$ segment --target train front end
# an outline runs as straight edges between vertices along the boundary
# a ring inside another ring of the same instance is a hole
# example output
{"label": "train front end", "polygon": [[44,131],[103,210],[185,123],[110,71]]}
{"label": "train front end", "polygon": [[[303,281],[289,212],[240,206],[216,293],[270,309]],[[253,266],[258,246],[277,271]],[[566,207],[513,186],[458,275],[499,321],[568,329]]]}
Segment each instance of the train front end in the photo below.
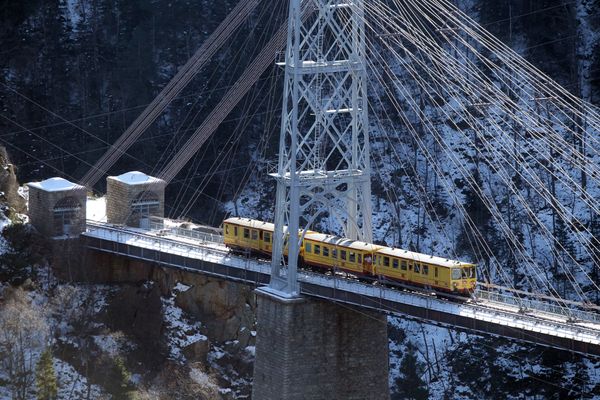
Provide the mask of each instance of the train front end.
{"label": "train front end", "polygon": [[459,266],[453,267],[451,273],[451,283],[452,291],[466,296],[470,296],[475,289],[477,280],[476,277],[476,265],[472,264],[462,264]]}

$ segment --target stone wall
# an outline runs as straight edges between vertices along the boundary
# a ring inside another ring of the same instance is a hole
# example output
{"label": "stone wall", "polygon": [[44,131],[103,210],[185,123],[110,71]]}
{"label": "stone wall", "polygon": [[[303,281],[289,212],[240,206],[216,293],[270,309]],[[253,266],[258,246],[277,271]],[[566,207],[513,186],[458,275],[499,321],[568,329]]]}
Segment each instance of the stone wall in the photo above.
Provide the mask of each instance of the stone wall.
{"label": "stone wall", "polygon": [[291,399],[389,399],[387,317],[382,314],[327,302],[303,298],[292,300],[281,299],[259,291],[258,302],[256,356],[254,374],[253,398],[264,400]]}
{"label": "stone wall", "polygon": [[124,224],[130,226],[139,226],[140,220],[140,216],[132,213],[132,203],[141,195],[149,195],[158,199],[159,205],[159,209],[150,215],[158,217],[164,217],[164,212],[165,190],[166,183],[161,180],[152,181],[151,183],[141,184],[129,184],[118,179],[118,177],[107,177],[107,192],[106,196],[107,200],[107,222],[115,224]]}
{"label": "stone wall", "polygon": [[70,232],[63,232],[58,234],[68,234],[74,236],[81,232],[85,231],[85,227],[87,191],[86,187],[79,187],[63,191],[47,191],[34,186],[29,185],[29,201],[28,214],[32,225],[43,235],[49,237],[56,236],[54,216],[54,209],[58,202],[66,199],[71,198],[79,204],[80,208],[77,218],[72,220]]}

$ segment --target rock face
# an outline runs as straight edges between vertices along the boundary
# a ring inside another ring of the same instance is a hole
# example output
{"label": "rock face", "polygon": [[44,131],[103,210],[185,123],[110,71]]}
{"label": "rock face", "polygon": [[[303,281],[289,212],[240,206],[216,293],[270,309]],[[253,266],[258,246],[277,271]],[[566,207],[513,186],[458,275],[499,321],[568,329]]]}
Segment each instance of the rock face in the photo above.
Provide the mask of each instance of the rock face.
{"label": "rock face", "polygon": [[[123,285],[110,302],[107,309],[105,320],[105,324],[115,331],[122,331],[134,337],[141,346],[135,357],[149,365],[157,365],[164,360],[167,350],[162,340],[163,322],[162,306],[160,294],[160,290],[155,285]],[[155,349],[151,352],[143,351],[143,349]]]}
{"label": "rock face", "polygon": [[10,161],[6,149],[0,145],[0,191],[2,194],[0,200],[3,200],[18,213],[24,213],[26,210],[26,204],[25,200],[18,192],[19,184],[16,175],[16,168]]}
{"label": "rock face", "polygon": [[[247,398],[251,395],[256,327],[256,298],[253,287],[209,277],[196,273],[164,268],[158,265],[80,249],[79,263],[70,267],[55,265],[54,269],[63,279],[93,283],[119,284],[123,286],[109,305],[109,316],[111,328],[123,331],[145,342],[139,349],[152,348],[151,354],[136,354],[136,358],[142,360],[149,365],[159,365],[168,358],[161,347],[152,346],[151,341],[165,334],[165,326],[161,318],[160,300],[169,299],[177,309],[184,311],[187,317],[200,322],[202,335],[196,340],[186,344],[180,349],[190,365],[196,363],[216,375],[211,379],[218,382],[218,387],[224,388],[225,394],[196,395],[196,398],[216,399],[221,398]],[[204,382],[204,376],[198,379],[191,379],[195,382]],[[199,385],[208,391],[213,386]],[[179,376],[183,383],[189,378]],[[159,379],[156,385],[163,385],[163,381]]]}
{"label": "rock face", "polygon": [[61,275],[69,279],[97,283],[130,283],[134,284],[152,280],[162,296],[170,296],[178,283],[184,284],[187,290],[178,290],[175,300],[175,304],[193,317],[202,322],[211,341],[219,343],[234,342],[241,349],[253,344],[255,327],[256,299],[252,287],[205,276],[200,274],[164,268],[159,266],[98,253],[85,255],[83,265],[78,265],[75,272],[72,268],[68,274],[63,270]]}
{"label": "rock face", "polygon": [[182,282],[191,287],[186,291],[178,294],[176,298],[176,305],[180,307],[203,322],[211,339],[217,342],[238,341],[241,349],[248,346],[252,337],[249,332],[254,329],[256,303],[253,288],[247,286],[225,281],[213,279],[197,274],[191,274]]}
{"label": "rock face", "polygon": [[199,362],[205,363],[207,360],[207,356],[210,350],[210,342],[207,337],[203,337],[196,341],[192,343],[183,349],[183,353],[188,361]]}

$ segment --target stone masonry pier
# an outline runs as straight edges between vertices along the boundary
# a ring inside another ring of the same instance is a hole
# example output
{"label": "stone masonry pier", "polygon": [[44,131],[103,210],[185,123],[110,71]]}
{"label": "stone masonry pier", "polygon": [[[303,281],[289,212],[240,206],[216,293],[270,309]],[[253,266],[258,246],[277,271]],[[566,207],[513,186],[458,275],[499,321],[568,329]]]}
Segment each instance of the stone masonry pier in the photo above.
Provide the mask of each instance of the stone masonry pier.
{"label": "stone masonry pier", "polygon": [[286,299],[270,293],[265,289],[258,289],[258,302],[256,356],[254,372],[253,398],[263,400],[284,399],[288,400],[303,399],[389,399],[388,372],[388,349],[387,320],[385,314],[307,298]]}

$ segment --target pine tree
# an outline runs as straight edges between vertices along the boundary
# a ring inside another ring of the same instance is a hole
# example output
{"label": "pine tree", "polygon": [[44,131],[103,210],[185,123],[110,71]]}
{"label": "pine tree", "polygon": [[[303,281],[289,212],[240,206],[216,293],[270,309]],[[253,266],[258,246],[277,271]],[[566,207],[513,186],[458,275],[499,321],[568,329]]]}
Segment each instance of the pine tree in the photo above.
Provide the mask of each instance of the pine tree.
{"label": "pine tree", "polygon": [[131,400],[135,399],[135,391],[131,381],[131,376],[122,358],[116,357],[113,362],[109,377],[109,382],[112,387],[110,391],[113,396],[113,399],[118,400]]}
{"label": "pine tree", "polygon": [[47,348],[42,354],[36,366],[36,375],[37,397],[38,400],[52,400],[57,398],[58,390],[58,383],[56,373],[54,369],[53,362],[52,352],[50,348]]}
{"label": "pine tree", "polygon": [[412,400],[428,399],[429,395],[429,391],[421,376],[424,369],[422,364],[418,362],[415,352],[412,346],[408,346],[407,351],[402,360],[400,367],[401,377],[398,378],[396,382],[396,391],[393,396],[394,399],[414,399]]}

